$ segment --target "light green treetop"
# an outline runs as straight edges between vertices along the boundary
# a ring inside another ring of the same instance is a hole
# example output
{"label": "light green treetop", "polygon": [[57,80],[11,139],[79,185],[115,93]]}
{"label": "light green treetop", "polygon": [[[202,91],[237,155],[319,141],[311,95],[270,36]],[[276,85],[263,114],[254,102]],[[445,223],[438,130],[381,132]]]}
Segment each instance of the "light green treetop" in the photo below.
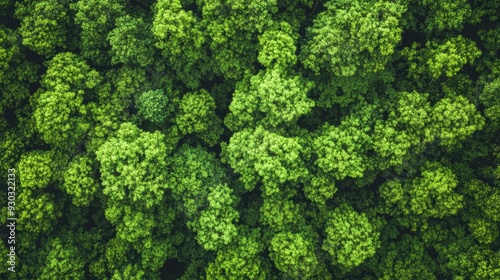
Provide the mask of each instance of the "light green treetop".
{"label": "light green treetop", "polygon": [[464,97],[459,95],[444,98],[437,102],[432,109],[431,117],[432,121],[431,129],[442,146],[450,146],[461,140],[465,139],[476,131],[481,130],[485,123],[484,117],[479,113],[474,105]]}
{"label": "light green treetop", "polygon": [[187,145],[183,145],[173,156],[172,161],[172,172],[169,176],[168,181],[168,187],[172,192],[172,196],[178,201],[182,201],[182,210],[188,218],[194,217],[202,211],[201,207],[206,204],[210,188],[220,184],[224,183],[226,177],[224,170],[213,154],[206,151],[200,147],[191,147]]}
{"label": "light green treetop", "polygon": [[53,160],[53,152],[49,151],[43,151],[35,150],[22,155],[18,166],[20,181],[23,187],[33,189],[41,189],[45,188],[56,179],[55,172],[53,171],[54,167]]}
{"label": "light green treetop", "polygon": [[270,272],[268,266],[265,265],[265,260],[259,255],[264,248],[263,244],[260,242],[261,238],[260,230],[256,229],[252,230],[244,229],[240,229],[239,234],[239,238],[230,246],[218,251],[215,260],[208,265],[206,269],[206,280],[227,279],[231,280],[246,279],[250,279],[263,280],[270,276]]}
{"label": "light green treetop", "polygon": [[64,182],[61,186],[62,189],[72,197],[73,204],[80,206],[88,206],[93,199],[95,194],[98,190],[99,184],[94,177],[94,172],[92,164],[93,162],[90,157],[84,155],[75,158],[70,162],[64,174]]}
{"label": "light green treetop", "polygon": [[83,91],[74,92],[70,91],[68,86],[56,87],[54,91],[47,91],[41,94],[37,101],[37,107],[33,115],[35,119],[37,129],[42,135],[44,141],[57,147],[67,148],[76,146],[77,143],[85,137],[85,133],[89,130],[90,126],[85,105],[83,103]]}
{"label": "light green treetop", "polygon": [[335,126],[325,125],[321,130],[319,136],[314,141],[315,150],[318,155],[316,163],[319,168],[326,173],[331,173],[338,181],[347,177],[358,178],[362,177],[365,171],[369,166],[368,160],[364,153],[371,141],[370,137],[363,131],[353,126],[345,126],[339,127]]}
{"label": "light green treetop", "polygon": [[419,48],[419,43],[413,43],[411,47],[407,47],[401,52],[402,56],[408,60],[410,78],[421,79],[424,77],[429,77],[433,79],[437,79],[443,77],[453,77],[463,69],[467,65],[472,65],[477,58],[482,55],[475,42],[460,35],[448,38],[442,42],[434,40],[426,43],[424,48]]}
{"label": "light green treetop", "polygon": [[482,92],[479,97],[481,101],[485,106],[485,110],[484,112],[487,117],[492,120],[496,123],[500,123],[500,77],[491,82],[486,84]]}
{"label": "light green treetop", "polygon": [[81,27],[80,36],[81,42],[80,47],[82,56],[87,59],[98,65],[108,65],[110,61],[107,52],[110,47],[109,42],[107,39],[108,34],[115,26],[115,19],[123,15],[124,13],[124,3],[120,0],[81,0],[74,3],[70,4],[70,8],[75,12],[74,20],[77,25]]}
{"label": "light green treetop", "polygon": [[457,30],[461,30],[463,26],[467,21],[471,15],[472,12],[470,4],[465,0],[456,0],[438,1],[424,0],[422,2],[423,6],[427,8],[429,12],[426,16],[425,26],[426,32],[438,31]]}
{"label": "light green treetop", "polygon": [[117,202],[128,200],[140,203],[143,207],[148,208],[158,203],[163,197],[163,192],[166,187],[165,182],[166,178],[164,174],[166,167],[166,148],[163,142],[163,135],[159,132],[151,133],[142,131],[131,123],[123,123],[117,132],[115,137],[108,139],[99,149],[96,153],[97,159],[100,163],[101,180],[104,188],[102,192],[112,200]]}
{"label": "light green treetop", "polygon": [[311,241],[311,240],[299,233],[282,232],[275,235],[272,239],[269,247],[270,251],[270,257],[274,262],[277,268],[295,279],[311,279],[316,271],[316,266],[319,264],[315,254],[315,246]]}
{"label": "light green treetop", "polygon": [[442,218],[446,216],[455,215],[463,206],[463,196],[455,191],[458,181],[455,175],[450,169],[437,162],[427,162],[421,169],[421,175],[410,181],[401,181],[397,179],[388,181],[381,186],[379,190],[381,196],[384,200],[389,210],[403,226],[408,227],[415,231],[418,228],[426,229],[428,225],[427,219],[432,218]]}
{"label": "light green treetop", "polygon": [[238,85],[235,92],[231,103],[229,107],[231,115],[225,119],[227,124],[234,132],[245,127],[261,125],[267,128],[274,128],[289,124],[296,122],[299,117],[309,113],[315,102],[308,98],[307,94],[314,84],[301,77],[300,75],[289,75],[280,68],[273,68],[262,72],[250,78],[249,85],[244,81]]}
{"label": "light green treetop", "polygon": [[300,158],[302,147],[296,139],[282,136],[276,133],[266,130],[259,125],[255,130],[245,129],[234,134],[231,138],[228,144],[223,146],[224,152],[223,159],[230,164],[233,169],[242,176],[240,179],[244,184],[247,190],[252,190],[258,182],[263,182],[266,195],[270,195],[278,191],[279,185],[288,182],[296,182],[305,177],[308,172]]}
{"label": "light green treetop", "polygon": [[40,279],[47,280],[58,278],[81,279],[85,279],[85,263],[81,256],[79,249],[76,244],[63,244],[59,238],[54,238],[51,242],[48,249],[47,259],[45,267],[43,269]]}
{"label": "light green treetop", "polygon": [[327,223],[325,231],[326,235],[323,245],[323,249],[327,251],[332,257],[333,264],[339,265],[348,270],[360,265],[367,258],[373,256],[380,245],[379,234],[372,225],[364,213],[360,214],[353,210],[350,206],[343,204],[332,212],[331,217]]}
{"label": "light green treetop", "polygon": [[151,30],[156,40],[155,46],[162,51],[162,54],[176,72],[178,78],[186,84],[190,89],[197,89],[203,76],[207,72],[206,59],[207,54],[205,49],[206,39],[202,32],[199,20],[192,12],[184,10],[179,0],[159,0],[154,7],[155,15]]}
{"label": "light green treetop", "polygon": [[294,65],[297,61],[295,39],[292,35],[293,30],[287,22],[280,22],[277,26],[277,28],[268,29],[261,35],[259,35],[259,53],[257,59],[264,67],[269,68],[275,67],[284,68]]}
{"label": "light green treetop", "polygon": [[187,223],[191,225],[197,233],[196,241],[207,250],[217,250],[233,241],[237,236],[237,229],[234,223],[239,217],[239,212],[234,209],[233,205],[236,199],[231,190],[227,185],[228,184],[220,184],[210,187],[210,191],[207,197],[208,207],[202,211],[198,220],[194,223]]}

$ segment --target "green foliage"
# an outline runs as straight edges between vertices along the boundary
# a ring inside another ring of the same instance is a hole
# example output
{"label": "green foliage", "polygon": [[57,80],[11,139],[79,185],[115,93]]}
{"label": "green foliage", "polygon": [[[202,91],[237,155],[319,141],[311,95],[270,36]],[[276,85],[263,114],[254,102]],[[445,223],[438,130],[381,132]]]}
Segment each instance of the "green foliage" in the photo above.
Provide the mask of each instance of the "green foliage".
{"label": "green foliage", "polygon": [[145,91],[149,89],[146,79],[146,71],[143,69],[126,66],[121,67],[107,72],[106,82],[95,88],[92,97],[97,97],[97,102],[88,104],[95,126],[93,126],[89,132],[89,140],[85,143],[86,149],[90,152],[95,153],[100,146],[114,133],[119,129],[121,122],[130,121],[129,116],[130,107],[134,99],[134,95]]}
{"label": "green foliage", "polygon": [[423,6],[427,8],[429,12],[428,12],[425,23],[425,27],[428,32],[437,31],[460,30],[471,15],[472,12],[470,4],[465,0],[432,1],[428,0],[422,1]]}
{"label": "green foliage", "polygon": [[299,205],[295,203],[287,197],[284,197],[282,193],[277,193],[270,196],[266,196],[260,209],[260,219],[262,224],[271,227],[269,228],[276,232],[281,232],[290,229],[294,228],[302,222],[301,216],[302,217]]}
{"label": "green foliage", "polygon": [[401,4],[385,1],[362,1],[329,1],[325,4],[326,10],[320,13],[314,21],[314,25],[308,29],[309,40],[302,50],[302,60],[305,66],[317,73],[323,69],[338,76],[345,76],[362,75],[383,70],[400,39],[402,30],[399,24],[399,20],[405,9]]}
{"label": "green foliage", "polygon": [[62,185],[63,190],[72,197],[73,204],[80,206],[88,206],[93,199],[95,194],[97,191],[99,186],[94,177],[94,172],[91,158],[87,156],[80,156],[82,157],[77,157],[70,162],[64,174],[64,182]]}
{"label": "green foliage", "polygon": [[19,192],[16,198],[16,206],[20,209],[26,209],[19,212],[17,219],[17,229],[21,230],[27,234],[29,233],[31,238],[36,238],[38,234],[47,232],[51,230],[57,220],[62,215],[60,207],[55,200],[55,196],[51,194],[43,193],[37,190],[32,190],[27,188],[20,192]]}
{"label": "green foliage", "polygon": [[54,173],[53,171],[54,167],[52,163],[53,154],[49,151],[31,151],[33,152],[26,153],[22,155],[18,166],[20,178],[20,182],[24,188],[35,189],[41,189],[45,188],[54,181]]}
{"label": "green foliage", "polygon": [[398,129],[398,132],[410,134],[408,135],[412,137],[409,140],[411,145],[418,145],[421,143],[431,142],[434,136],[429,132],[429,127],[431,112],[431,107],[428,101],[428,94],[421,94],[417,92],[403,92],[398,93],[399,97],[397,103],[390,109],[387,123]]}
{"label": "green foliage", "polygon": [[36,107],[33,116],[37,130],[41,133],[44,141],[54,146],[65,149],[73,148],[84,138],[86,133],[90,128],[90,122],[87,107],[84,103],[84,96],[86,91],[94,88],[99,83],[99,75],[97,71],[93,70],[82,60],[77,56],[71,53],[59,53],[52,60],[47,63],[47,71],[42,80],[42,85],[46,90],[35,96],[34,101]]}
{"label": "green foliage", "polygon": [[478,35],[480,36],[482,44],[483,44],[485,49],[487,50],[484,54],[488,56],[488,58],[496,58],[496,55],[498,51],[498,43],[500,39],[499,29],[497,28],[492,28],[494,29],[482,30],[478,31]]}
{"label": "green foliage", "polygon": [[186,84],[189,88],[194,89],[199,87],[202,76],[206,72],[204,64],[206,57],[206,52],[205,48],[206,39],[201,30],[200,22],[192,12],[184,10],[179,0],[161,0],[156,3],[154,19],[151,30],[156,40],[155,46],[162,51],[162,54],[176,72],[178,78]]}
{"label": "green foliage", "polygon": [[314,274],[318,262],[314,253],[314,246],[311,241],[299,234],[295,234],[290,232],[282,232],[284,233],[279,233],[272,238],[270,246],[270,257],[274,262],[277,268],[293,278],[308,279]]}
{"label": "green foliage", "polygon": [[484,204],[484,209],[486,216],[487,217],[494,221],[499,222],[500,220],[500,193],[499,191],[495,191],[487,198]]}
{"label": "green foliage", "polygon": [[453,192],[453,189],[457,186],[458,182],[452,171],[444,167],[440,164],[427,162],[421,171],[421,176],[412,181],[411,186],[409,190],[409,194],[411,198],[410,203],[411,210],[414,214],[427,216],[441,218],[447,215],[456,214],[458,210],[462,207],[462,196]]}
{"label": "green foliage", "polygon": [[411,146],[413,140],[409,134],[405,131],[400,131],[396,129],[390,124],[378,123],[374,129],[373,142],[374,149],[377,153],[384,160],[379,166],[384,169],[390,166],[396,166],[402,164],[404,160],[408,158],[409,154],[409,150]]}
{"label": "green foliage", "polygon": [[310,182],[305,184],[303,190],[306,197],[313,202],[321,204],[325,204],[326,200],[333,197],[333,196],[337,191],[336,185],[335,183],[335,179],[328,175],[323,172],[318,172],[320,173],[315,174],[310,178]]}
{"label": "green foliage", "polygon": [[107,39],[108,34],[115,26],[115,19],[123,15],[123,6],[120,0],[81,0],[74,3],[70,4],[71,9],[75,12],[74,19],[75,23],[81,28],[80,32],[81,46],[81,54],[84,58],[89,60],[98,65],[104,65],[108,64],[110,60],[106,54],[110,47],[109,42]]}
{"label": "green foliage", "polygon": [[97,159],[100,163],[100,170],[103,189],[103,194],[107,196],[113,201],[119,202],[125,199],[132,201],[145,208],[149,208],[161,201],[163,192],[165,188],[165,179],[163,172],[166,168],[166,148],[163,142],[163,135],[159,132],[151,133],[142,131],[131,123],[123,123],[117,132],[115,137],[110,138],[99,149],[96,153]]}
{"label": "green foliage", "polygon": [[287,75],[279,68],[274,68],[250,77],[250,84],[244,82],[238,84],[231,103],[229,106],[231,113],[226,119],[226,123],[234,132],[244,127],[253,126],[257,124],[267,128],[274,128],[289,124],[296,122],[299,117],[308,114],[315,103],[307,97],[307,92],[315,85],[298,75],[292,76]]}
{"label": "green foliage", "polygon": [[454,144],[458,140],[462,140],[474,133],[474,132],[483,128],[484,124],[484,119],[477,111],[474,105],[464,97],[460,95],[442,99],[432,108],[432,119],[434,123],[432,126],[433,132],[440,141],[440,145],[447,146]]}
{"label": "green foliage", "polygon": [[263,34],[259,36],[259,53],[257,58],[260,64],[261,64],[267,68],[277,67],[281,68],[285,68],[289,66],[293,66],[297,62],[295,40],[292,36],[292,28],[287,22],[281,22],[277,30],[271,29],[266,30]]}
{"label": "green foliage", "polygon": [[469,229],[478,242],[484,244],[489,244],[493,242],[498,238],[499,234],[499,229],[497,223],[487,219],[475,218],[477,219],[473,219],[468,223]]}
{"label": "green foliage", "polygon": [[138,114],[142,116],[145,119],[154,123],[159,124],[164,123],[173,111],[174,110],[173,105],[163,90],[150,90],[140,94],[136,101],[136,105],[138,109]]}
{"label": "green foliage", "polygon": [[[9,195],[0,196],[1,216],[16,217],[16,239],[10,238],[9,220],[3,222],[1,235],[8,246],[16,246],[16,273],[9,273],[7,261],[0,272],[2,279],[312,279],[500,279],[500,141],[500,105],[498,95],[500,84],[500,1],[431,0],[253,0],[39,0],[0,0],[0,168],[4,175],[0,185]],[[3,247],[0,252],[6,256],[11,248]]]}
{"label": "green foliage", "polygon": [[169,179],[168,184],[174,198],[182,203],[181,211],[187,216],[187,226],[197,233],[196,239],[201,246],[207,250],[218,250],[231,242],[237,234],[237,230],[235,223],[239,217],[239,213],[234,209],[236,198],[232,190],[225,182],[225,174],[219,162],[215,159],[214,155],[207,152],[200,147],[194,148],[183,145],[177,153],[173,156],[172,167],[173,173]]}
{"label": "green foliage", "polygon": [[237,221],[239,214],[232,206],[236,198],[232,193],[232,190],[226,185],[218,184],[210,188],[210,192],[207,197],[208,205],[207,209],[203,210],[200,215],[198,222],[192,227],[198,232],[197,239],[198,243],[203,246],[206,250],[216,250],[230,243],[237,235],[237,229],[234,223],[235,219]]}
{"label": "green foliage", "polygon": [[259,242],[260,237],[260,233],[257,229],[252,231],[241,229],[239,236],[240,238],[231,246],[224,248],[218,252],[216,259],[207,266],[206,271],[206,279],[228,279],[232,280],[241,279],[267,279],[269,272],[263,265],[264,259],[259,254],[263,249],[263,244]]}
{"label": "green foliage", "polygon": [[485,108],[484,112],[487,117],[492,120],[496,123],[498,123],[500,119],[500,103],[499,99],[500,91],[500,79],[498,78],[493,81],[485,86],[483,91],[479,97],[482,103],[484,104]]}
{"label": "green foliage", "polygon": [[5,28],[1,28],[0,31],[0,70],[0,78],[3,80],[5,73],[10,67],[10,63],[19,52],[19,46],[16,45],[16,38],[14,33],[10,30]]}
{"label": "green foliage", "polygon": [[427,228],[427,218],[443,218],[443,217],[456,214],[463,206],[463,196],[454,191],[458,183],[456,176],[450,169],[437,162],[427,162],[421,169],[421,175],[410,181],[401,181],[397,179],[386,182],[380,188],[380,194],[389,208],[389,212],[394,214],[401,215],[398,220],[403,226],[410,227],[414,230],[419,226]]}
{"label": "green foliage", "polygon": [[172,173],[169,177],[168,182],[168,186],[172,191],[173,197],[178,201],[182,201],[183,205],[183,212],[189,217],[195,216],[201,210],[200,208],[205,204],[210,188],[220,184],[224,182],[225,176],[224,171],[213,154],[207,152],[200,147],[194,148],[184,144],[174,155],[172,159]]}
{"label": "green foliage", "polygon": [[401,237],[401,241],[390,243],[388,248],[384,248],[384,253],[381,258],[378,270],[379,279],[423,279],[421,280],[427,279],[432,280],[437,279],[435,269],[435,265],[432,260],[426,252],[423,242],[417,238],[406,234]]}
{"label": "green foliage", "polygon": [[475,244],[472,240],[471,236],[466,236],[462,229],[455,229],[453,233],[454,233],[446,243],[436,245],[436,251],[438,252],[441,263],[441,267],[445,275],[451,275],[457,279],[494,279],[500,277],[500,254],[489,249]]}
{"label": "green foliage", "polygon": [[363,174],[368,167],[368,163],[366,158],[363,153],[367,146],[370,145],[371,139],[364,131],[357,129],[353,126],[346,125],[341,127],[325,125],[321,130],[318,137],[314,141],[314,149],[318,156],[316,163],[319,168],[327,174],[331,173],[337,180],[343,179],[346,177],[358,178],[363,176]]}
{"label": "green foliage", "polygon": [[19,136],[19,132],[15,130],[5,130],[0,133],[0,143],[2,143],[0,146],[0,168],[3,170],[7,170],[14,166],[20,160],[21,154],[20,154],[24,149],[25,145],[22,140]]}
{"label": "green foliage", "polygon": [[146,276],[144,270],[140,269],[138,265],[132,264],[130,264],[126,266],[126,268],[122,271],[115,271],[112,278],[110,279],[115,280],[136,279],[142,279]]}
{"label": "green foliage", "polygon": [[419,49],[419,44],[413,43],[411,47],[406,47],[402,52],[403,57],[407,59],[409,66],[409,73],[411,77],[418,78],[424,76],[430,76],[433,80],[442,77],[453,77],[463,69],[467,64],[471,65],[482,54],[473,40],[467,39],[460,35],[449,38],[443,42],[435,41],[430,41],[425,44],[425,48]]}
{"label": "green foliage", "polygon": [[[7,261],[5,261],[1,266],[1,267],[3,271],[1,273],[0,271],[0,275],[2,275],[2,277],[7,277],[3,275],[5,275],[10,272],[8,271],[9,265]],[[0,253],[6,256],[9,252],[9,251],[7,246],[1,246],[0,249]]]}
{"label": "green foliage", "polygon": [[144,67],[152,64],[154,52],[153,46],[153,39],[148,31],[149,27],[141,18],[134,18],[128,15],[126,15],[116,19],[116,26],[107,36],[107,38],[111,47],[111,64],[120,64],[118,63],[137,65]]}
{"label": "green foliage", "polygon": [[40,279],[68,278],[73,279],[85,279],[85,272],[84,270],[85,264],[79,252],[79,248],[73,244],[63,244],[59,238],[54,238],[48,247],[47,261],[40,277]]}
{"label": "green foliage", "polygon": [[210,146],[215,145],[223,131],[221,126],[222,122],[219,117],[215,113],[215,103],[211,95],[205,90],[201,90],[198,92],[185,94],[182,98],[179,105],[179,112],[176,117],[176,122],[181,133],[186,134],[195,134]]}
{"label": "green foliage", "polygon": [[500,219],[500,192],[491,186],[482,181],[475,179],[465,184],[464,194],[470,197],[467,201],[469,202],[468,208],[471,210],[463,214],[463,218],[467,221],[468,227],[472,234],[479,243],[484,244],[491,244],[499,237],[499,229],[498,222]]}
{"label": "green foliage", "polygon": [[166,179],[163,173],[166,169],[166,149],[161,132],[150,133],[142,131],[131,123],[123,123],[115,136],[107,140],[96,153],[100,166],[101,179],[103,187],[102,193],[107,197],[108,206],[105,211],[106,218],[117,227],[117,236],[130,242],[135,242],[152,234],[151,230],[157,225],[154,218],[155,207],[160,206],[164,198],[163,194],[166,188]]}
{"label": "green foliage", "polygon": [[373,256],[380,245],[379,238],[379,234],[370,222],[364,213],[360,214],[353,210],[350,206],[344,204],[333,211],[327,223],[325,231],[326,235],[322,248],[331,255],[333,264],[338,264],[348,270],[360,265],[367,258]]}
{"label": "green foliage", "polygon": [[61,87],[69,87],[69,90],[73,91],[86,90],[92,89],[97,86],[101,79],[99,73],[91,68],[81,57],[73,53],[67,52],[56,54],[51,60],[47,62],[47,70],[42,79],[42,86],[47,90],[55,90]]}
{"label": "green foliage", "polygon": [[44,142],[60,147],[72,146],[78,143],[89,129],[90,125],[86,119],[87,111],[83,102],[83,91],[71,92],[67,86],[57,88],[53,91],[47,91],[41,94],[37,101],[37,109],[34,113],[37,129],[43,136]]}
{"label": "green foliage", "polygon": [[22,19],[21,27],[19,28],[23,45],[40,54],[46,56],[52,56],[56,53],[58,48],[64,48],[66,43],[66,30],[65,28],[69,20],[67,8],[57,1],[55,0],[46,0],[42,1],[37,1],[32,8],[26,7],[28,15]]}
{"label": "green foliage", "polygon": [[435,79],[444,74],[448,77],[451,77],[460,71],[464,65],[473,63],[475,59],[481,55],[481,51],[476,47],[474,42],[466,39],[461,36],[458,36],[450,39],[439,45],[432,42],[425,47],[430,48],[429,54],[430,58],[427,62],[430,72]]}
{"label": "green foliage", "polygon": [[277,0],[263,1],[263,0],[248,2],[241,0],[229,1],[229,2],[217,0],[201,0],[197,4],[201,6],[202,16],[202,24],[206,29],[206,33],[210,39],[210,47],[216,67],[214,71],[229,79],[238,79],[242,78],[245,71],[252,71],[254,63],[258,54],[258,35],[268,28],[272,25],[272,15],[278,11]]}
{"label": "green foliage", "polygon": [[130,251],[130,247],[128,243],[123,241],[119,238],[112,238],[105,244],[105,248],[103,248],[104,253],[100,257],[100,259],[90,265],[90,272],[95,276],[99,278],[111,278],[105,276],[110,274],[112,275],[118,272],[127,266],[126,258],[132,259],[135,261],[137,260],[137,256]]}
{"label": "green foliage", "polygon": [[306,176],[308,172],[300,158],[300,154],[302,148],[300,144],[296,139],[285,137],[275,133],[266,130],[259,125],[255,130],[246,129],[233,134],[230,140],[229,144],[223,146],[224,152],[224,160],[228,162],[235,171],[241,175],[240,180],[244,183],[246,190],[252,190],[258,182],[262,182],[265,187],[264,191],[266,195],[270,195],[278,191],[278,185],[287,182],[293,183],[298,181]]}

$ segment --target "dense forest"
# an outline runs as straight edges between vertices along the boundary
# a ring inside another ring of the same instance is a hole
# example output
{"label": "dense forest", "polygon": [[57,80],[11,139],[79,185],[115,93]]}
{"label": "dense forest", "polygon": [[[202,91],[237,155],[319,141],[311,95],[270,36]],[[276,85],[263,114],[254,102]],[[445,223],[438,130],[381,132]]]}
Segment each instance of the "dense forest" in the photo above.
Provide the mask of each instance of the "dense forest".
{"label": "dense forest", "polygon": [[0,0],[0,147],[2,238],[0,279],[235,279],[362,279],[500,279],[500,1],[470,0],[83,0]]}

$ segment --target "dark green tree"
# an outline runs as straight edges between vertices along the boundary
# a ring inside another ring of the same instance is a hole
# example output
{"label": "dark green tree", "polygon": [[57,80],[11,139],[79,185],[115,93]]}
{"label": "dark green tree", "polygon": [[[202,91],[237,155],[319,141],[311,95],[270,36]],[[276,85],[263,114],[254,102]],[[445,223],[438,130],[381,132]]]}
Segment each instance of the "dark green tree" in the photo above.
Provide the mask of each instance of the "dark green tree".
{"label": "dark green tree", "polygon": [[119,0],[97,0],[85,1],[81,0],[74,3],[70,4],[71,9],[75,12],[74,19],[75,23],[80,27],[80,35],[81,43],[80,47],[82,57],[91,61],[97,65],[108,65],[111,59],[108,57],[107,53],[110,48],[110,44],[107,38],[108,34],[115,28],[115,20],[119,17],[124,15],[124,9],[123,2]]}
{"label": "dark green tree", "polygon": [[55,0],[46,0],[42,1],[34,1],[35,3],[24,6],[20,5],[16,11],[19,14],[24,14],[22,20],[19,30],[22,37],[23,45],[40,54],[46,56],[54,56],[59,49],[64,49],[66,44],[66,36],[69,17],[67,7]]}
{"label": "dark green tree", "polygon": [[385,1],[362,1],[329,1],[325,3],[325,11],[321,12],[314,21],[313,26],[308,29],[308,35],[309,41],[303,46],[301,55],[304,65],[319,75],[321,69],[330,72],[337,76],[343,76],[364,75],[383,70],[395,48],[401,39],[402,28],[398,25],[400,18],[405,9],[401,4]]}
{"label": "dark green tree", "polygon": [[144,67],[151,65],[153,63],[154,57],[153,38],[149,31],[149,26],[140,18],[134,18],[128,15],[116,18],[115,27],[107,36],[107,38],[111,47],[110,53],[111,57],[111,64],[117,64],[121,63],[126,64],[137,65]]}

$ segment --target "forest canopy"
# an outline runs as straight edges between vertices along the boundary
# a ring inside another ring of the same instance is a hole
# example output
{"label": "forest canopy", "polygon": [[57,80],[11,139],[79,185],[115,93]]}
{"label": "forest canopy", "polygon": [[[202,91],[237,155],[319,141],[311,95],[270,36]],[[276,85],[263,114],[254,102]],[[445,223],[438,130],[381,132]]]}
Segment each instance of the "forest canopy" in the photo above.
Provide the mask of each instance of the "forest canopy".
{"label": "forest canopy", "polygon": [[0,0],[0,119],[1,211],[3,218],[1,229],[2,279],[312,279],[500,279],[500,39],[500,2],[472,0],[419,1],[415,0],[133,0]]}

